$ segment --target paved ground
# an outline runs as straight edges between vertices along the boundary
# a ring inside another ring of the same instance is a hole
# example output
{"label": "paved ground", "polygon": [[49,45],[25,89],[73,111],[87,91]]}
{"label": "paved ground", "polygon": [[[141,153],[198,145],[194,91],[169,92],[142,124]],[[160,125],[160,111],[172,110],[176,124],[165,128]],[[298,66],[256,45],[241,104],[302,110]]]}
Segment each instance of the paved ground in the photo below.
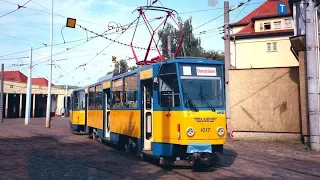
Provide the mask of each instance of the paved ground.
{"label": "paved ground", "polygon": [[304,146],[298,143],[292,142],[283,143],[277,142],[261,142],[235,141],[229,140],[225,148],[225,154],[220,155],[221,162],[216,166],[201,172],[195,172],[190,169],[175,168],[173,169],[164,169],[155,165],[151,162],[140,161],[138,158],[127,155],[123,152],[89,139],[85,136],[72,135],[68,128],[68,120],[60,119],[52,119],[52,127],[49,129],[45,128],[45,119],[31,119],[32,124],[26,127],[22,119],[8,119],[0,124],[0,180],[11,179],[15,180],[26,179],[118,179],[230,179],[320,179],[320,153],[312,152],[305,150]]}

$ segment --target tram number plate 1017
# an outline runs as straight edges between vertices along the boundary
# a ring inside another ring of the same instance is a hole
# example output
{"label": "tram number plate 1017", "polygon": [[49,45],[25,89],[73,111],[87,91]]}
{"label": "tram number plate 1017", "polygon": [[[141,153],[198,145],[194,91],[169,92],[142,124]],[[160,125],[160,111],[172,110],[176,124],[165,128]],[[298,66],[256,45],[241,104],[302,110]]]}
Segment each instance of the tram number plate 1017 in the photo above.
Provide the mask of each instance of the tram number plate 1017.
{"label": "tram number plate 1017", "polygon": [[210,132],[210,128],[201,128],[201,132]]}

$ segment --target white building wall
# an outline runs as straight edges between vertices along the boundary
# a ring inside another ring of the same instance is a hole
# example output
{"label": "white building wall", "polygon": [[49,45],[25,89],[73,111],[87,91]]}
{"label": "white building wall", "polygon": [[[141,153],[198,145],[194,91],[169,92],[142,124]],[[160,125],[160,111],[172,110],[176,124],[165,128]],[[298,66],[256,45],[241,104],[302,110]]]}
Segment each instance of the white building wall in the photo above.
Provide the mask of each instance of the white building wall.
{"label": "white building wall", "polygon": [[57,115],[61,115],[61,110],[64,106],[64,97],[65,99],[64,95],[58,95],[57,100],[57,106],[56,113]]}

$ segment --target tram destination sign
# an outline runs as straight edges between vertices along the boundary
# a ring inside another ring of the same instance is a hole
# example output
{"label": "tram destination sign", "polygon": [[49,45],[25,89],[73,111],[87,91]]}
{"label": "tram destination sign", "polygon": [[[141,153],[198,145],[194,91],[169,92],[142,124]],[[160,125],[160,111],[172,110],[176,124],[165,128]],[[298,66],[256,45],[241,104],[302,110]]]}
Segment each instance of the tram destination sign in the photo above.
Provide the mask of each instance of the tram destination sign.
{"label": "tram destination sign", "polygon": [[197,75],[202,76],[217,76],[216,68],[214,67],[196,67],[196,71]]}

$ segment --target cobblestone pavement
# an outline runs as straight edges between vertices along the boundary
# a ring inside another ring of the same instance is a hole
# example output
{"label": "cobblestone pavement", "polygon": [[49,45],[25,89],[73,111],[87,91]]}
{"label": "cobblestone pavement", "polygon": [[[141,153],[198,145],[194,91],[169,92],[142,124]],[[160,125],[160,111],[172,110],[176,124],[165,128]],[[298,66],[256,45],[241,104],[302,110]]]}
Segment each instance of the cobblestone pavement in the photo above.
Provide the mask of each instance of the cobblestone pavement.
{"label": "cobblestone pavement", "polygon": [[70,133],[67,120],[62,118],[53,118],[51,128],[45,128],[45,119],[31,119],[31,125],[25,126],[22,119],[5,119],[0,125],[0,180],[13,179],[13,180],[28,179],[116,179],[230,179],[320,179],[320,153],[305,150],[304,146],[298,142],[268,142],[246,141],[228,141],[223,155],[219,155],[220,159],[220,163],[213,167],[200,172],[196,172],[188,168],[179,168],[165,169],[158,166],[153,163],[139,160],[139,158],[128,155],[123,152],[80,135],[74,135]]}

